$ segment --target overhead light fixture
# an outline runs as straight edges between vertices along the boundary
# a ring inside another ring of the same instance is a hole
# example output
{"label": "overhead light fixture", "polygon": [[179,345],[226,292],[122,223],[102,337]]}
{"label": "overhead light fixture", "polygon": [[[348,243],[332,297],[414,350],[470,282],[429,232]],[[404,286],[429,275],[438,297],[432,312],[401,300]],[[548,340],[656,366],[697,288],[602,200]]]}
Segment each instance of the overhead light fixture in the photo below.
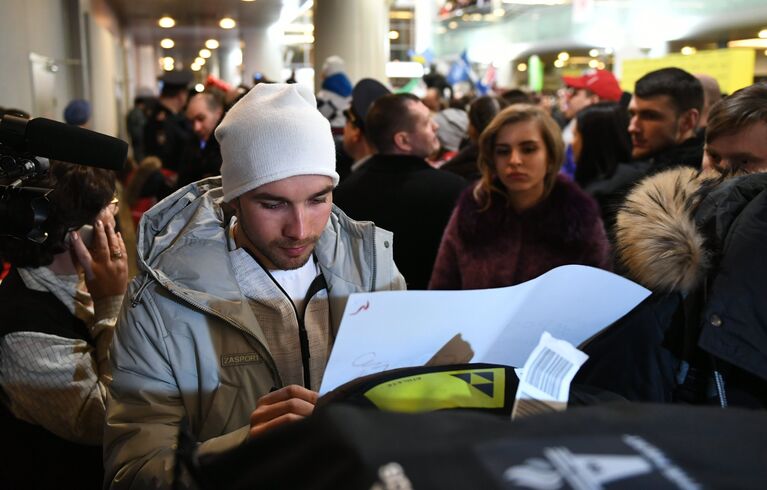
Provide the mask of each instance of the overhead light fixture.
{"label": "overhead light fixture", "polygon": [[219,42],[215,39],[208,39],[205,43],[206,48],[213,50],[217,49],[219,46]]}
{"label": "overhead light fixture", "polygon": [[745,39],[729,41],[726,46],[729,48],[742,47],[746,48],[763,49],[767,48],[767,39],[755,38],[750,39]]}
{"label": "overhead light fixture", "polygon": [[165,49],[169,49],[173,48],[175,44],[173,40],[169,38],[163,38],[160,43],[161,47]]}
{"label": "overhead light fixture", "polygon": [[236,24],[235,20],[229,17],[225,17],[220,20],[219,24],[221,28],[226,29],[230,29],[235,28]]}
{"label": "overhead light fixture", "polygon": [[589,61],[588,64],[590,68],[597,69],[599,66],[599,61],[595,59],[593,59]]}
{"label": "overhead light fixture", "polygon": [[194,62],[196,64],[200,66],[201,66],[205,65],[206,61],[205,59],[201,57],[197,57]]}
{"label": "overhead light fixture", "polygon": [[449,21],[448,28],[451,29],[455,29],[458,27],[458,23],[455,21],[451,21],[450,23]]}
{"label": "overhead light fixture", "polygon": [[570,56],[568,52],[563,51],[558,54],[557,59],[563,61],[563,62],[569,60]]}
{"label": "overhead light fixture", "polygon": [[565,62],[561,59],[558,59],[554,61],[553,65],[557,68],[561,68],[565,66]]}
{"label": "overhead light fixture", "polygon": [[253,2],[256,0],[241,0],[244,2]]}
{"label": "overhead light fixture", "polygon": [[685,46],[681,48],[681,54],[687,56],[695,54],[697,52],[696,48],[695,48],[691,46]]}
{"label": "overhead light fixture", "polygon": [[763,29],[759,31],[758,36],[758,37],[762,39],[766,39],[767,37],[767,29]]}
{"label": "overhead light fixture", "polygon": [[165,17],[160,18],[158,22],[158,25],[163,28],[170,28],[174,27],[176,23],[174,19],[168,16],[163,16]]}
{"label": "overhead light fixture", "polygon": [[161,59],[163,64],[171,64],[171,65],[175,63],[175,61],[173,57],[167,56],[168,57],[164,57]]}
{"label": "overhead light fixture", "polygon": [[202,83],[197,83],[194,88],[196,92],[198,92],[199,93],[204,91],[205,87]]}
{"label": "overhead light fixture", "polygon": [[396,11],[392,10],[389,14],[389,19],[402,20],[410,20],[414,18],[414,12],[405,10]]}
{"label": "overhead light fixture", "polygon": [[522,62],[517,65],[517,70],[521,72],[523,72],[527,71],[528,67],[526,63]]}
{"label": "overhead light fixture", "polygon": [[399,39],[400,35],[400,33],[399,32],[395,30],[392,30],[388,32],[388,37],[390,40],[394,40]]}
{"label": "overhead light fixture", "polygon": [[191,70],[194,71],[200,71],[201,67],[201,65],[199,65],[196,63],[192,63],[190,66]]}
{"label": "overhead light fixture", "polygon": [[199,56],[206,59],[210,57],[212,53],[211,52],[211,51],[205,48],[204,48],[199,51]]}
{"label": "overhead light fixture", "polygon": [[589,56],[594,57],[600,56],[599,55],[599,50],[595,48],[594,48],[589,51]]}

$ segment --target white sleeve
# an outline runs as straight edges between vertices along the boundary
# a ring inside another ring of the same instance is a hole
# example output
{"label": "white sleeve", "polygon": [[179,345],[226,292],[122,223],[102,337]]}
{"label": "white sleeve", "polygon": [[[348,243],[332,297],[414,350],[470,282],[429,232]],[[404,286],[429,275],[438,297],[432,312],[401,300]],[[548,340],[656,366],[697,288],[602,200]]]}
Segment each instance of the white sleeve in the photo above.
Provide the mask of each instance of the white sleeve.
{"label": "white sleeve", "polygon": [[[102,440],[105,411],[106,387],[110,373],[100,371],[95,348],[84,341],[35,332],[16,332],[4,336],[0,341],[0,382],[9,400],[9,408],[16,417],[41,426],[59,436],[73,442],[100,445]],[[99,327],[102,334],[108,332],[111,339],[111,328],[107,326],[109,322],[105,320]]]}

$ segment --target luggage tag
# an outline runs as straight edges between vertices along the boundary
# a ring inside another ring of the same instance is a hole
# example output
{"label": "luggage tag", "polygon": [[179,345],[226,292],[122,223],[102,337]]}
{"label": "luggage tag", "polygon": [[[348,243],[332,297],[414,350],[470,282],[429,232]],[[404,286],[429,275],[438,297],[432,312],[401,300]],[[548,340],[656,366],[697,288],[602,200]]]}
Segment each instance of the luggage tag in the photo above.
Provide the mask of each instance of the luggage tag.
{"label": "luggage tag", "polygon": [[511,416],[512,420],[517,418],[547,412],[566,410],[569,398],[570,385],[575,375],[584,362],[588,359],[588,355],[580,351],[567,341],[557,339],[544,331],[538,344],[528,358],[522,370],[516,370],[519,379],[519,383]]}

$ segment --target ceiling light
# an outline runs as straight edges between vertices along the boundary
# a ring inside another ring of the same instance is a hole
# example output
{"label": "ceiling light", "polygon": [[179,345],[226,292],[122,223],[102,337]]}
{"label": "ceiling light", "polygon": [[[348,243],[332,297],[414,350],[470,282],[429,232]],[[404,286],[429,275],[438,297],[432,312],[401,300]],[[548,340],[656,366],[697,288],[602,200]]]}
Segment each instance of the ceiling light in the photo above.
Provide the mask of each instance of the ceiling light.
{"label": "ceiling light", "polygon": [[767,29],[763,29],[759,31],[758,36],[758,37],[763,39],[767,38]]}
{"label": "ceiling light", "polygon": [[160,43],[161,47],[165,49],[169,49],[173,48],[175,44],[173,40],[169,38],[163,38]]}
{"label": "ceiling light", "polygon": [[456,29],[458,25],[459,24],[455,21],[450,21],[448,25],[449,29]]}
{"label": "ceiling light", "polygon": [[208,39],[205,43],[206,48],[213,50],[217,49],[219,46],[219,42],[215,39]]}
{"label": "ceiling light", "polygon": [[400,35],[400,33],[399,32],[395,30],[392,30],[388,32],[388,37],[390,40],[394,40],[399,39]]}
{"label": "ceiling light", "polygon": [[523,72],[527,71],[528,67],[526,63],[519,63],[517,66],[517,70],[521,72]]}
{"label": "ceiling light", "polygon": [[200,71],[201,67],[201,66],[195,63],[192,63],[190,66],[191,70],[194,71]]}
{"label": "ceiling light", "polygon": [[588,62],[589,67],[594,69],[598,68],[599,64],[599,61],[595,59],[593,59]]}
{"label": "ceiling light", "polygon": [[554,61],[553,65],[558,68],[560,68],[564,67],[565,63],[562,59],[558,59]]}
{"label": "ceiling light", "polygon": [[599,50],[595,48],[594,48],[589,51],[589,56],[594,57],[600,56],[599,55]]}
{"label": "ceiling light", "polygon": [[196,92],[198,92],[199,93],[204,91],[205,87],[202,83],[197,83],[194,88]]}
{"label": "ceiling light", "polygon": [[767,39],[753,38],[751,39],[743,39],[730,41],[726,44],[728,48],[739,47],[761,49],[767,48]]}
{"label": "ceiling light", "polygon": [[174,58],[169,56],[162,58],[162,63],[165,64],[174,64],[175,62]]}
{"label": "ceiling light", "polygon": [[210,57],[211,55],[211,51],[207,49],[204,48],[199,51],[199,56],[206,59]]}
{"label": "ceiling light", "polygon": [[568,52],[562,51],[564,52],[560,52],[557,57],[558,59],[559,60],[564,61],[562,62],[569,60],[570,56]]}
{"label": "ceiling light", "polygon": [[220,20],[219,24],[221,28],[226,29],[231,29],[235,27],[236,23],[234,19],[227,17],[225,17]]}
{"label": "ceiling light", "polygon": [[205,65],[206,61],[205,59],[201,57],[197,57],[194,62],[196,64],[200,66],[201,66]]}
{"label": "ceiling light", "polygon": [[681,48],[681,54],[684,55],[692,55],[696,53],[697,52],[696,48],[689,46],[685,46]]}
{"label": "ceiling light", "polygon": [[174,26],[176,21],[172,18],[168,16],[163,16],[165,17],[160,18],[158,22],[158,25],[163,28],[170,28]]}

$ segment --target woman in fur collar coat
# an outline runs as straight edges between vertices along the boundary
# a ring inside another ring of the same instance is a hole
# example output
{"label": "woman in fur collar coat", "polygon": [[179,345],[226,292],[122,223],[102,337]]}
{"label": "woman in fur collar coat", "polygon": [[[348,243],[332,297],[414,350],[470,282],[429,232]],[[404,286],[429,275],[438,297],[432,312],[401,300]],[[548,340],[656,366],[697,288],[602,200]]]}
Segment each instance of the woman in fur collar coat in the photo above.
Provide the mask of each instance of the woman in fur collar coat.
{"label": "woman in fur collar coat", "polygon": [[593,200],[572,183],[557,175],[563,160],[564,147],[558,125],[543,111],[531,105],[513,105],[498,114],[481,135],[479,165],[482,176],[477,184],[463,193],[445,231],[429,285],[429,289],[476,289],[509,286],[530,280],[560,265],[581,264],[604,268],[609,267],[609,248],[597,206]]}

